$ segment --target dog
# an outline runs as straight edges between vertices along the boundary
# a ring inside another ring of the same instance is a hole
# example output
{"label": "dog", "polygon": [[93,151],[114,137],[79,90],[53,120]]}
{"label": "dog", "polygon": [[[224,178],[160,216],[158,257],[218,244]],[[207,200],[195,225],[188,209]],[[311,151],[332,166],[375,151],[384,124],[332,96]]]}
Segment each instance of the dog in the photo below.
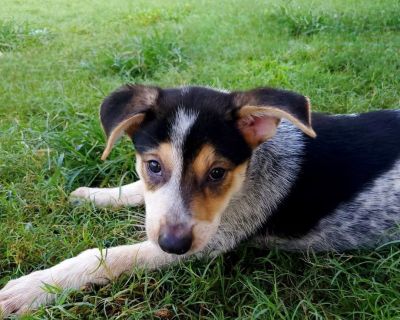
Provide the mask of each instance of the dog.
{"label": "dog", "polygon": [[386,110],[354,115],[332,115],[311,113],[309,99],[303,95],[279,89],[267,88],[230,92],[204,87],[184,87],[165,89],[153,86],[125,85],[112,93],[102,103],[100,113],[101,122],[107,137],[107,144],[101,159],[106,159],[118,139],[125,134],[132,138],[136,151],[136,168],[140,180],[118,188],[92,188],[82,187],[72,192],[71,197],[91,202],[98,206],[134,206],[146,204],[145,224],[147,240],[140,243],[104,249],[91,249],[45,270],[38,271],[9,282],[0,292],[0,308],[4,315],[25,312],[52,301],[54,294],[44,289],[46,284],[64,289],[77,289],[88,283],[103,284],[137,267],[155,269],[194,256],[214,256],[233,249],[241,242],[252,241],[264,247],[275,247],[287,250],[341,251],[359,248],[369,248],[400,238],[397,228],[400,217],[400,110]]}

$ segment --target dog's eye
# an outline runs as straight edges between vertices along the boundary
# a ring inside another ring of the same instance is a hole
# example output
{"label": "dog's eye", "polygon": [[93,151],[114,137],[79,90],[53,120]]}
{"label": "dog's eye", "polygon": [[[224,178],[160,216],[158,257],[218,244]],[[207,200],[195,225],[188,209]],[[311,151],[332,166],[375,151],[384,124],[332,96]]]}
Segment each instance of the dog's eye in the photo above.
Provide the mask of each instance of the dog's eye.
{"label": "dog's eye", "polygon": [[160,175],[161,173],[161,167],[160,163],[154,160],[150,160],[149,162],[148,160],[148,167],[149,171],[155,174],[156,174]]}
{"label": "dog's eye", "polygon": [[209,172],[209,176],[208,176],[210,181],[218,181],[222,179],[225,175],[226,170],[222,168],[214,168]]}

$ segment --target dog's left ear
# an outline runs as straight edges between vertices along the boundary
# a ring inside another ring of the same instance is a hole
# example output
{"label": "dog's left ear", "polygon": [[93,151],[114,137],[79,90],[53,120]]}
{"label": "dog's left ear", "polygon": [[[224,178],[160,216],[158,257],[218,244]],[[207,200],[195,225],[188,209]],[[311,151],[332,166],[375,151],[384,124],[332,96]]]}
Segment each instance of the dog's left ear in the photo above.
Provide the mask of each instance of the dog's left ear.
{"label": "dog's left ear", "polygon": [[247,143],[254,148],[265,141],[273,137],[280,122],[283,118],[288,120],[309,136],[315,138],[316,134],[312,128],[311,123],[311,106],[308,98],[299,94],[292,92],[283,90],[268,88],[259,88],[248,91],[232,93],[233,97],[234,115],[239,129],[242,133]]}
{"label": "dog's left ear", "polygon": [[110,94],[103,102],[100,109],[100,119],[104,130],[107,136],[107,145],[101,157],[102,160],[105,160],[111,151],[113,146],[124,133],[131,137],[140,126],[144,120],[146,115],[155,111],[160,93],[161,89],[153,86],[135,85],[125,85]]}

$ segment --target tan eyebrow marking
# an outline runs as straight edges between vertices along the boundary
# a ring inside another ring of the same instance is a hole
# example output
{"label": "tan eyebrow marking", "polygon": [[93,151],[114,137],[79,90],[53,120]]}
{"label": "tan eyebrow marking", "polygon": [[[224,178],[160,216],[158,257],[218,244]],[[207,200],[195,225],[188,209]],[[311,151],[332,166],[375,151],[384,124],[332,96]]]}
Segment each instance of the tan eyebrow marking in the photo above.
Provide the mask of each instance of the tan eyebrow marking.
{"label": "tan eyebrow marking", "polygon": [[[173,156],[172,151],[172,147],[171,143],[161,143],[158,147],[137,155],[141,160],[142,165],[141,168],[141,172],[144,179],[146,189],[151,191],[155,191],[163,185],[170,179],[174,166]],[[155,160],[161,163],[163,173],[163,177],[159,181],[155,181],[149,174],[147,170],[147,162],[151,160]]]}
{"label": "tan eyebrow marking", "polygon": [[246,162],[228,171],[224,180],[217,191],[207,188],[201,191],[195,192],[191,202],[191,209],[196,219],[200,220],[209,221],[214,220],[217,215],[222,213],[234,193],[240,190],[245,179],[245,175],[247,168],[248,162]]}
{"label": "tan eyebrow marking", "polygon": [[213,167],[219,166],[228,169],[232,168],[232,164],[223,158],[218,156],[213,146],[209,144],[205,144],[197,155],[193,162],[192,167],[193,165],[193,170],[198,180],[202,179],[207,175],[209,170]]}

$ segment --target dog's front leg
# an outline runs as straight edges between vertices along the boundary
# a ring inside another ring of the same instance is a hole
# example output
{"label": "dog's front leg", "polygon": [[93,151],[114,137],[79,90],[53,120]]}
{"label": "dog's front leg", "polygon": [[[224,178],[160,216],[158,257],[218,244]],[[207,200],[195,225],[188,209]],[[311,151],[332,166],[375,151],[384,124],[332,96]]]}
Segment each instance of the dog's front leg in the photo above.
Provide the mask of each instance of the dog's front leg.
{"label": "dog's front leg", "polygon": [[70,198],[73,202],[82,200],[91,202],[100,207],[113,206],[111,207],[124,206],[135,206],[144,204],[143,191],[143,182],[140,180],[133,183],[119,187],[111,188],[97,188],[81,187],[77,189],[71,193]]}
{"label": "dog's front leg", "polygon": [[151,241],[146,241],[139,244],[120,246],[102,250],[96,249],[86,250],[79,255],[73,258],[65,260],[52,268],[34,272],[30,274],[9,282],[0,292],[0,318],[11,313],[23,313],[40,306],[51,302],[55,297],[54,291],[67,289],[78,289],[86,284],[92,283],[97,284],[103,284],[119,276],[124,273],[131,271],[134,267],[154,269],[178,260],[179,256],[167,254]]}

